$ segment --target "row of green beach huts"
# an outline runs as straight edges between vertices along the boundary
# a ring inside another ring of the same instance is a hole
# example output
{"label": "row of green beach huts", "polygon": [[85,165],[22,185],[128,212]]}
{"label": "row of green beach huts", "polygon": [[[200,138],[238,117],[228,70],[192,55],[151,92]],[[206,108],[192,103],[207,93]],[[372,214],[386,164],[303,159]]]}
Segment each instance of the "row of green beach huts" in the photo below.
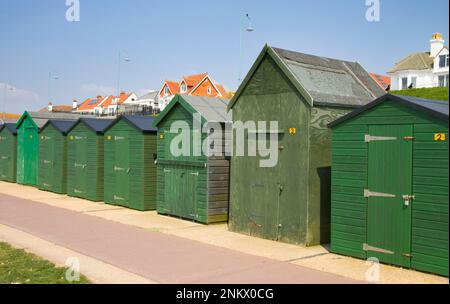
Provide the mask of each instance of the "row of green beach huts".
{"label": "row of green beach huts", "polygon": [[[331,252],[364,259],[376,258],[385,263],[448,276],[449,197],[448,184],[448,101],[436,101],[386,94],[358,63],[313,56],[266,46],[231,101],[178,94],[158,117],[124,116],[114,120],[85,118],[65,114],[25,113],[16,124],[6,124],[0,127],[0,180],[36,186],[44,190],[144,211],[157,209],[158,213],[209,224],[228,221],[230,230],[267,239],[308,246],[331,242]],[[218,123],[224,128],[248,121],[278,121],[278,130],[246,129],[244,136],[245,142],[277,137],[278,160],[274,166],[260,166],[267,157],[258,154],[242,156],[227,153],[227,145],[235,146],[238,139],[225,132],[221,135],[222,155],[194,154],[194,146],[182,147],[179,141],[175,146],[190,153],[179,155],[172,154],[177,135],[187,130],[191,139],[198,137],[211,149],[217,148],[210,126]],[[195,129],[196,120],[210,132],[202,133]],[[174,122],[185,122],[186,129],[173,128]]]}

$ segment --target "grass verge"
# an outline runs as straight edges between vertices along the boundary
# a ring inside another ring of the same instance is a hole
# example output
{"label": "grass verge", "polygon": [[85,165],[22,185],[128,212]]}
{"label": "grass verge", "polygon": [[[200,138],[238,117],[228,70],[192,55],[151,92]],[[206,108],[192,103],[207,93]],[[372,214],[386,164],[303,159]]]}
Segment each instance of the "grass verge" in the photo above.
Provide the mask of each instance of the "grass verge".
{"label": "grass verge", "polygon": [[389,93],[401,95],[417,97],[421,98],[437,100],[449,100],[449,88],[442,88],[438,87],[440,88],[431,88],[413,89],[397,91],[392,91]]}
{"label": "grass verge", "polygon": [[91,284],[84,276],[80,275],[80,281],[71,283],[66,280],[66,274],[67,268],[57,267],[53,264],[23,250],[13,248],[8,244],[0,242],[0,284]]}

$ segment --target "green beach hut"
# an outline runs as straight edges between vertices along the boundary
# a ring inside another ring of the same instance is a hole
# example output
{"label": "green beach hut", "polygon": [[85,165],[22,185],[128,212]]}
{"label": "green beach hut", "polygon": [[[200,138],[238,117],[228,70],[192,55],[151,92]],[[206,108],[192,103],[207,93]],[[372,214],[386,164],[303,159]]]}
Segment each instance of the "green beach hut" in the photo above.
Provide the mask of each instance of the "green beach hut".
{"label": "green beach hut", "polygon": [[278,130],[256,129],[245,131],[247,142],[258,139],[253,138],[276,137],[271,142],[279,145],[276,166],[264,168],[260,161],[269,158],[260,156],[233,156],[231,163],[230,216],[229,225],[231,231],[278,241],[309,246],[330,242],[331,130],[327,129],[327,124],[353,110],[370,102],[385,93],[382,89],[358,63],[316,56],[265,46],[230,103],[229,108],[233,110],[233,122],[267,122],[278,122]]}
{"label": "green beach hut", "polygon": [[69,121],[75,121],[80,117],[77,115],[66,113],[56,113],[34,112],[25,112],[16,124],[17,134],[17,181],[19,184],[37,186],[38,180],[39,147],[39,130],[51,119],[55,119]]}
{"label": "green beach hut", "polygon": [[374,257],[384,263],[449,276],[449,125],[449,101],[438,101],[388,94],[330,124],[333,131],[332,210],[331,252],[365,259]]}
{"label": "green beach hut", "polygon": [[0,181],[4,181],[14,183],[16,182],[16,175],[17,153],[17,131],[15,127],[16,123],[5,123],[0,126]]}
{"label": "green beach hut", "polygon": [[39,144],[38,189],[66,195],[67,189],[67,133],[76,123],[76,121],[68,121],[50,120],[40,129],[39,140]]}
{"label": "green beach hut", "polygon": [[156,142],[157,130],[153,126],[154,117],[138,116],[122,116],[115,121],[105,132],[104,154],[105,160],[105,172],[104,199],[106,204],[117,205],[142,211],[156,210]]}
{"label": "green beach hut", "polygon": [[[222,146],[220,154],[211,155],[203,150],[198,153],[194,153],[194,137],[198,137],[208,148],[215,144],[209,128],[212,124],[219,124],[225,132],[225,123],[231,123],[231,114],[227,111],[228,100],[215,98],[197,97],[182,95],[177,95],[163,112],[156,119],[154,125],[158,127],[157,194],[157,210],[159,214],[174,216],[206,224],[228,221],[229,191],[229,174],[230,170],[229,157],[225,157],[227,133],[223,132],[220,142]],[[173,141],[180,133],[171,133],[172,124],[179,121],[185,126],[177,132],[185,132],[192,143],[188,143],[189,147],[183,146],[184,142],[177,145],[179,149],[187,148],[188,152],[178,156],[172,153],[171,148]],[[194,121],[196,121],[208,131],[204,133],[194,128]]]}
{"label": "green beach hut", "polygon": [[72,128],[68,133],[67,156],[67,193],[69,196],[82,198],[96,202],[100,202],[104,200],[104,132],[115,120],[107,119],[81,118]]}

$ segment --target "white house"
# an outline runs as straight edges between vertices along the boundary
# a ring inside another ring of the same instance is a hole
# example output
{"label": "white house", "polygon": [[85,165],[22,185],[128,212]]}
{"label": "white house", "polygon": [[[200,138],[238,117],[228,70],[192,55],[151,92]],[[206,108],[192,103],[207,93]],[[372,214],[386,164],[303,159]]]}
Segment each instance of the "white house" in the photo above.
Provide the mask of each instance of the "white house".
{"label": "white house", "polygon": [[441,33],[434,33],[430,42],[430,51],[415,53],[398,62],[388,73],[391,78],[391,90],[404,90],[410,88],[421,88],[444,87],[449,87],[449,47],[444,45],[445,41],[444,41]]}
{"label": "white house", "polygon": [[122,104],[119,109],[119,113],[122,114],[136,113],[143,112],[155,114],[159,112],[158,95],[158,91],[153,90],[148,93],[140,97],[135,100],[130,100]]}
{"label": "white house", "polygon": [[137,95],[136,94],[132,92],[132,93],[121,92],[119,96],[117,97],[112,98],[111,102],[107,102],[102,105],[104,109],[106,115],[111,116],[115,116],[118,112],[120,107],[124,106],[124,105],[132,103],[138,99]]}

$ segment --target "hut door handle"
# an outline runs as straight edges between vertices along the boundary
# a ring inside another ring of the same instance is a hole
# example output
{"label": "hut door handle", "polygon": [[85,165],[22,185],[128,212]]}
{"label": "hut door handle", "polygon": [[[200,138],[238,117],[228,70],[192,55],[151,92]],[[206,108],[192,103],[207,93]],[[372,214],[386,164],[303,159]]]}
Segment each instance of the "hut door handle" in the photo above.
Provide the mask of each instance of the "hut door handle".
{"label": "hut door handle", "polygon": [[191,175],[195,176],[199,176],[199,172],[194,172],[196,173],[191,173]]}
{"label": "hut door handle", "polygon": [[131,168],[128,168],[126,172],[128,174],[130,174],[131,170]]}

